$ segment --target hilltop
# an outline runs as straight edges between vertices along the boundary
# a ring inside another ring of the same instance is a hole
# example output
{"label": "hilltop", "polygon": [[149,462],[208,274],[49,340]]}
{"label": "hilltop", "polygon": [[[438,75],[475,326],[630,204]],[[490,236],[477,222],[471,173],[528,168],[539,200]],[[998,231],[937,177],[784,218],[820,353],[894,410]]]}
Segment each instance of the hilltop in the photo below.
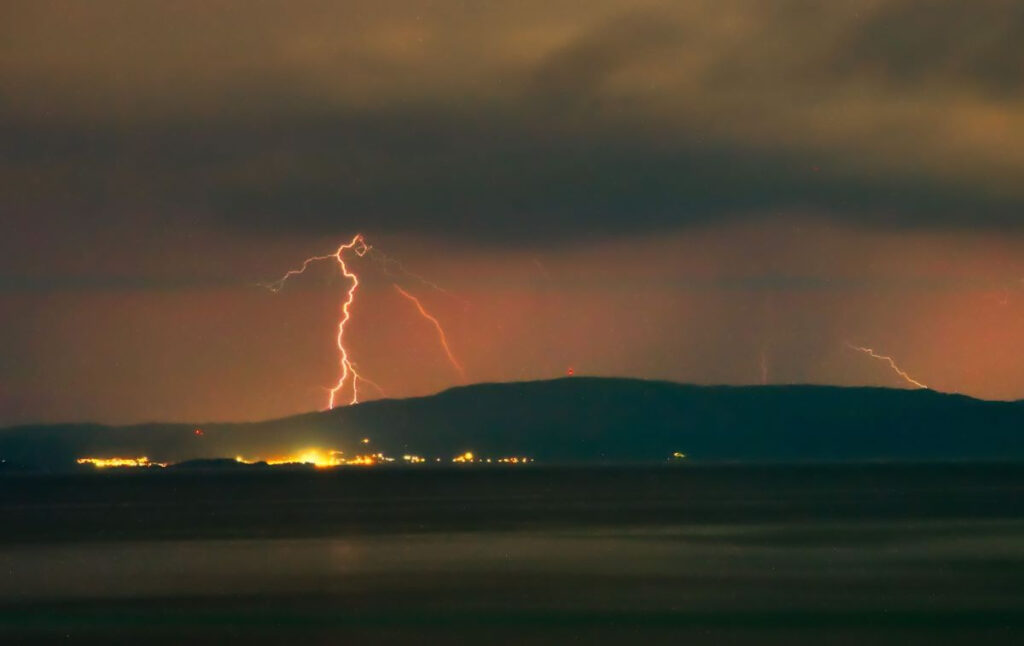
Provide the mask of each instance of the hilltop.
{"label": "hilltop", "polygon": [[617,463],[664,462],[676,451],[695,461],[1024,460],[1024,402],[994,402],[924,390],[814,386],[702,386],[630,379],[577,377],[546,381],[482,384],[454,388],[432,396],[380,401],[263,422],[202,425],[203,435],[194,434],[195,424],[149,424],[115,427],[96,425],[39,425],[0,429],[0,457],[12,465],[58,470],[73,467],[76,458],[86,456],[147,456],[156,463],[237,456],[257,457],[288,454],[310,447],[341,450],[349,454],[380,451],[392,455],[414,454],[448,459],[467,450],[486,455],[527,455],[543,463]]}

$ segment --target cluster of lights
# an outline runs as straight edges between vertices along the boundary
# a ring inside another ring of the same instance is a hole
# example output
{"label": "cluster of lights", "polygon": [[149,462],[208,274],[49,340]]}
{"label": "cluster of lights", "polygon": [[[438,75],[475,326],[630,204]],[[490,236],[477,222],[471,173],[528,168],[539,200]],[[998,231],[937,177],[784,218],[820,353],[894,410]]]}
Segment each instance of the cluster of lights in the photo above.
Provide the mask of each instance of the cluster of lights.
{"label": "cluster of lights", "polygon": [[[241,456],[235,456],[235,462],[248,465],[263,463],[270,466],[281,465],[310,465],[316,468],[329,468],[347,466],[371,466],[392,464],[400,461],[381,452],[348,456],[339,450],[329,450],[317,448],[310,448],[291,455],[252,459]],[[78,464],[89,464],[97,468],[110,468],[167,467],[168,463],[152,462],[145,456],[132,458],[119,457],[101,458],[88,457],[76,459]],[[450,462],[458,464],[504,464],[519,465],[534,462],[532,458],[517,456],[490,458],[480,457],[468,451],[452,458]],[[432,460],[413,454],[401,455],[400,463],[410,465],[424,464]],[[443,462],[442,458],[433,458],[432,462],[439,463]],[[363,439],[362,443],[367,444],[368,440]]]}
{"label": "cluster of lights", "polygon": [[451,459],[452,463],[461,463],[488,464],[492,463],[509,464],[526,464],[534,461],[532,458],[516,456],[493,458],[485,458],[476,456],[471,452],[466,452]]}
{"label": "cluster of lights", "polygon": [[112,458],[96,458],[90,457],[80,458],[76,460],[77,464],[83,465],[88,464],[98,468],[131,467],[166,467],[167,463],[154,462],[150,461],[148,457],[142,456],[143,457],[127,458],[114,457]]}
{"label": "cluster of lights", "polygon": [[294,455],[274,457],[261,460],[251,460],[239,456],[235,457],[236,462],[244,464],[255,464],[262,461],[268,465],[311,465],[317,468],[328,468],[342,466],[370,466],[395,462],[395,459],[381,453],[358,455],[346,457],[342,451],[334,450],[308,449]]}
{"label": "cluster of lights", "polygon": [[[234,459],[239,463],[252,464],[263,462],[269,465],[311,465],[318,468],[327,468],[343,466],[370,466],[392,464],[400,461],[381,452],[346,457],[342,451],[334,450],[308,449],[298,454],[257,460],[248,459],[238,456]],[[527,464],[533,462],[533,458],[518,456],[491,458],[480,457],[471,452],[466,452],[452,458],[450,462],[458,464]],[[409,465],[424,464],[432,460],[415,454],[405,454],[401,456],[400,463]],[[442,458],[433,458],[434,464],[443,462]],[[364,444],[369,442],[364,439]]]}
{"label": "cluster of lights", "polygon": [[[235,461],[244,464],[255,464],[261,462],[271,465],[311,465],[318,468],[327,468],[343,466],[370,466],[396,463],[400,461],[381,452],[346,457],[342,451],[335,450],[307,449],[297,454],[263,459],[247,459],[237,455]],[[485,458],[468,451],[452,458],[450,462],[458,464],[527,464],[533,462],[532,458],[521,456],[515,456],[492,458]],[[405,454],[401,456],[400,463],[410,465],[424,464],[429,462],[440,463],[444,461],[440,458],[429,459],[416,454]],[[369,443],[364,438],[361,443]]]}

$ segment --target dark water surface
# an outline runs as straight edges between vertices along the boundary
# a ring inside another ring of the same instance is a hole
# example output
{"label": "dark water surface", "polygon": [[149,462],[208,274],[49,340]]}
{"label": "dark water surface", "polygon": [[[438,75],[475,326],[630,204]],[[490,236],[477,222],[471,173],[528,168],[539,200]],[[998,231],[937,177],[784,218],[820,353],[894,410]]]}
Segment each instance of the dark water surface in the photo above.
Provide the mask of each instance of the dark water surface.
{"label": "dark water surface", "polygon": [[338,643],[388,642],[547,643],[891,643],[1020,643],[1024,633],[1024,465],[738,466],[646,468],[102,474],[77,476],[8,476],[0,479],[0,635],[3,641],[87,641]]}

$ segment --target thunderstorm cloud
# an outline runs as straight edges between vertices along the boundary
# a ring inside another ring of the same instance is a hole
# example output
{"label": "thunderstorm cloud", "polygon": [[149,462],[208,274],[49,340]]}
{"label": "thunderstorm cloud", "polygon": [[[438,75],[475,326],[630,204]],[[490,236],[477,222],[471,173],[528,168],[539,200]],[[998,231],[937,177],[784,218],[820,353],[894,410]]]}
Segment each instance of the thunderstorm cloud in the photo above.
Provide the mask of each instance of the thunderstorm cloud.
{"label": "thunderstorm cloud", "polygon": [[7,2],[0,28],[2,190],[14,227],[30,221],[40,212],[61,214],[76,231],[146,217],[159,227],[201,224],[232,230],[326,234],[363,230],[417,234],[426,232],[497,244],[661,231],[796,211],[852,224],[896,228],[983,229],[1018,234],[1024,227],[1024,183],[1024,6],[1013,0],[917,0],[610,2],[386,3],[346,2],[146,3],[108,0],[93,2]]}

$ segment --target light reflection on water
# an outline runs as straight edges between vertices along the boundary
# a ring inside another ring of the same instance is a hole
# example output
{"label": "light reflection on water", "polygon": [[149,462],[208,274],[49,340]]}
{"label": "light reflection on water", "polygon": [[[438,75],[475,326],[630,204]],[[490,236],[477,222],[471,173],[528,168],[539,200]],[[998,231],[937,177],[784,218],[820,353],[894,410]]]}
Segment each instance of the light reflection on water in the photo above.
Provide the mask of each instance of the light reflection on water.
{"label": "light reflection on water", "polygon": [[587,607],[808,607],[836,604],[869,608],[910,607],[938,608],[967,602],[974,607],[1001,607],[1022,602],[1024,573],[1024,522],[959,522],[691,526],[534,532],[471,532],[324,538],[154,541],[1,546],[0,556],[0,601],[230,596],[267,594],[368,595],[398,590],[451,604],[453,597],[468,605]]}

